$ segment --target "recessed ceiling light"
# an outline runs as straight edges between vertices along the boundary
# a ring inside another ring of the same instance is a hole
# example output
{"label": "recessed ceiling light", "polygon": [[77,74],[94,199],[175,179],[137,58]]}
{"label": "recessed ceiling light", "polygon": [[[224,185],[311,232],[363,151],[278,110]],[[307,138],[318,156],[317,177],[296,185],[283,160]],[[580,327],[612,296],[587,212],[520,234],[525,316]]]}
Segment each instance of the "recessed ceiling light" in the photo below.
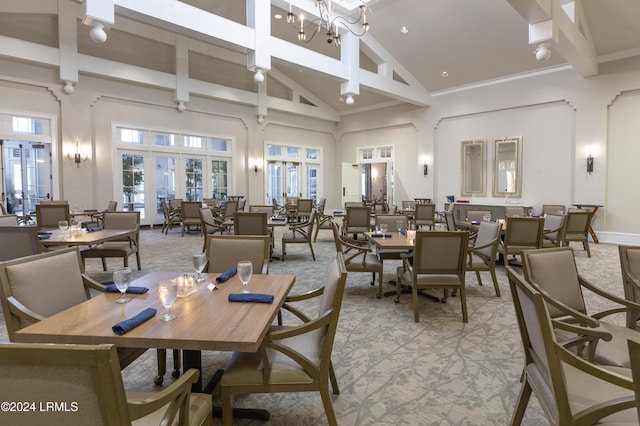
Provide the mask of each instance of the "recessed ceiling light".
{"label": "recessed ceiling light", "polygon": [[406,26],[402,26],[404,27],[401,27],[400,32],[404,34],[408,33],[409,31],[409,30]]}
{"label": "recessed ceiling light", "polygon": [[443,71],[441,74],[442,77],[448,77],[449,75],[447,71]]}
{"label": "recessed ceiling light", "polygon": [[274,18],[280,20],[278,19],[282,19],[283,16],[280,14],[276,14],[275,13]]}

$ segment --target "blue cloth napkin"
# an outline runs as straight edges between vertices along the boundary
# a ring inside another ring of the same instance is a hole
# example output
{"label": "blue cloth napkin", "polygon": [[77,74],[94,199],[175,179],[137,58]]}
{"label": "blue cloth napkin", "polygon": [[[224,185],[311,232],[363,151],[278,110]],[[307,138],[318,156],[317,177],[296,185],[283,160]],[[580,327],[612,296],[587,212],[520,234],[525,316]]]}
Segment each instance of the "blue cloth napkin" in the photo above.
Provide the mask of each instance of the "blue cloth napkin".
{"label": "blue cloth napkin", "polygon": [[40,235],[50,235],[53,233],[50,231],[37,231],[37,234]]}
{"label": "blue cloth napkin", "polygon": [[41,240],[49,239],[50,237],[50,235],[46,235],[42,234],[44,235],[38,235],[38,239]]}
{"label": "blue cloth napkin", "polygon": [[235,268],[230,268],[230,269],[226,271],[216,278],[216,282],[219,283],[223,283],[225,282],[237,274],[237,269]]}
{"label": "blue cloth napkin", "polygon": [[153,308],[148,308],[133,317],[120,322],[116,324],[112,327],[113,332],[118,335],[122,335],[143,323],[154,316],[155,316],[157,310]]}
{"label": "blue cloth napkin", "polygon": [[387,238],[391,238],[392,236],[393,235],[388,233],[386,234],[379,233],[375,233],[370,235],[372,236],[370,237],[377,238],[383,238],[381,237]]}
{"label": "blue cloth napkin", "polygon": [[[147,293],[149,289],[145,287],[131,286],[129,286],[126,291],[126,293],[135,294],[142,294]],[[120,293],[120,290],[118,290],[115,284],[106,285],[105,292],[114,293]]]}
{"label": "blue cloth napkin", "polygon": [[266,303],[270,304],[273,303],[274,297],[273,295],[262,294],[252,293],[243,293],[239,294],[229,294],[228,299],[231,302],[249,302]]}
{"label": "blue cloth napkin", "polygon": [[406,231],[403,229],[401,229],[400,232],[401,235],[406,235]]}
{"label": "blue cloth napkin", "polygon": [[287,219],[284,217],[272,217],[271,220],[278,221],[284,221]]}
{"label": "blue cloth napkin", "polygon": [[92,232],[101,230],[104,228],[100,227],[88,227],[86,228],[88,232]]}

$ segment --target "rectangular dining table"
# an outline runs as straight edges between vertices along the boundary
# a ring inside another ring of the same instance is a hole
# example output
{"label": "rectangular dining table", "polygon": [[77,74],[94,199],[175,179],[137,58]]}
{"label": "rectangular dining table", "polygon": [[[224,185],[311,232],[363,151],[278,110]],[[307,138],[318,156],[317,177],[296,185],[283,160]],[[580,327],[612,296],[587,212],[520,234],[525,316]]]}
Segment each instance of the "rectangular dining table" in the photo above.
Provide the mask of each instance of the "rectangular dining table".
{"label": "rectangular dining table", "polygon": [[[246,303],[228,302],[229,294],[242,292],[242,284],[237,276],[217,285],[215,290],[209,290],[206,285],[210,282],[215,283],[215,278],[221,274],[202,274],[208,279],[198,285],[196,292],[185,298],[178,298],[171,310],[178,318],[165,322],[158,320],[164,311],[158,295],[158,283],[163,280],[174,279],[184,274],[177,272],[152,272],[133,281],[130,285],[150,288],[146,294],[127,294],[133,300],[124,304],[115,303],[120,293],[104,293],[20,330],[16,334],[15,340],[19,342],[34,343],[111,344],[123,347],[136,348],[183,349],[183,367],[185,371],[189,368],[201,369],[200,351],[204,350],[221,351],[256,352],[295,281],[295,275],[280,275],[254,274],[248,285],[250,292],[274,295],[273,303]],[[123,335],[116,335],[112,330],[112,326],[141,312],[147,308],[154,308],[159,310],[155,316]],[[202,391],[202,378],[191,388],[196,392]]]}
{"label": "rectangular dining table", "polygon": [[40,240],[40,244],[44,246],[76,246],[100,244],[109,240],[120,239],[129,235],[132,235],[137,231],[132,229],[103,229],[90,232],[85,229],[73,234],[69,231],[64,232],[58,229],[44,231],[48,233],[40,236],[48,236],[48,238]]}

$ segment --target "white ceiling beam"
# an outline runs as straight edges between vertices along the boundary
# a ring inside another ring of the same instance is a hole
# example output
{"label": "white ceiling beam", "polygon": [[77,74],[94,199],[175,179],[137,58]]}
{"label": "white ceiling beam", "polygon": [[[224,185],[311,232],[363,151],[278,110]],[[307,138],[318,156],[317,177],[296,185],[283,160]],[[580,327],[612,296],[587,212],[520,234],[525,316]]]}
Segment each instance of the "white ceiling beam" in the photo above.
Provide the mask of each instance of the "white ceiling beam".
{"label": "white ceiling beam", "polygon": [[0,50],[0,56],[7,57],[24,61],[38,63],[58,67],[60,66],[60,56],[59,49],[22,40],[0,35],[0,45],[3,47]]}

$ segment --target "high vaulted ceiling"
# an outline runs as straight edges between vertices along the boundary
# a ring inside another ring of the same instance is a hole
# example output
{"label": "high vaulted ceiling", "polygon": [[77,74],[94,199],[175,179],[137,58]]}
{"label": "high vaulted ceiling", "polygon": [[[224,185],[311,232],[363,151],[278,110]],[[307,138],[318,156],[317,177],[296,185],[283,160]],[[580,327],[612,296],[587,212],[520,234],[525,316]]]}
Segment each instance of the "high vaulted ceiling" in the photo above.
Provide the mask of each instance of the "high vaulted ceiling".
{"label": "high vaulted ceiling", "polygon": [[[173,31],[190,39],[187,58],[189,79],[226,86],[248,93],[260,93],[259,85],[253,81],[252,52],[266,55],[268,64],[266,96],[290,101],[293,92],[301,96],[301,101],[340,114],[402,102],[428,106],[434,94],[553,68],[570,66],[586,78],[597,73],[600,63],[640,55],[640,0],[369,0],[367,12],[370,32],[360,40],[360,71],[357,76],[355,103],[349,106],[344,100],[354,87],[343,84],[355,76],[339,47],[327,44],[322,33],[303,46],[334,59],[320,64],[298,50],[297,30],[286,24],[286,12],[291,2],[296,15],[300,12],[299,6],[313,11],[313,0],[270,0],[270,37],[258,37],[258,26],[248,25],[247,11],[255,1],[258,9],[263,0],[232,0],[111,0],[115,5],[114,23],[107,28],[107,42],[98,45],[89,39],[90,27],[81,23],[85,9],[92,1],[69,1],[77,11],[77,53],[127,64],[169,74],[179,73],[182,66]],[[4,2],[0,7],[0,35],[56,48],[60,46],[59,22],[50,1],[33,0],[24,2]],[[537,61],[534,52],[537,43],[529,44],[529,29],[541,31],[551,46],[551,58],[544,62]],[[183,25],[178,17],[155,11],[176,4],[181,7],[188,6],[195,16],[203,15]],[[336,10],[348,13],[341,5],[350,8],[360,3],[353,0],[333,0]],[[282,46],[271,43],[272,39],[283,40],[292,44]],[[0,45],[0,56],[13,56]],[[226,21],[208,21],[215,14]],[[237,101],[251,103],[248,96]],[[80,68],[79,85],[85,71]],[[242,45],[243,36],[248,39],[247,45]],[[278,108],[272,101],[268,109]],[[227,27],[226,33],[215,31]],[[276,20],[277,13],[285,17]]]}

